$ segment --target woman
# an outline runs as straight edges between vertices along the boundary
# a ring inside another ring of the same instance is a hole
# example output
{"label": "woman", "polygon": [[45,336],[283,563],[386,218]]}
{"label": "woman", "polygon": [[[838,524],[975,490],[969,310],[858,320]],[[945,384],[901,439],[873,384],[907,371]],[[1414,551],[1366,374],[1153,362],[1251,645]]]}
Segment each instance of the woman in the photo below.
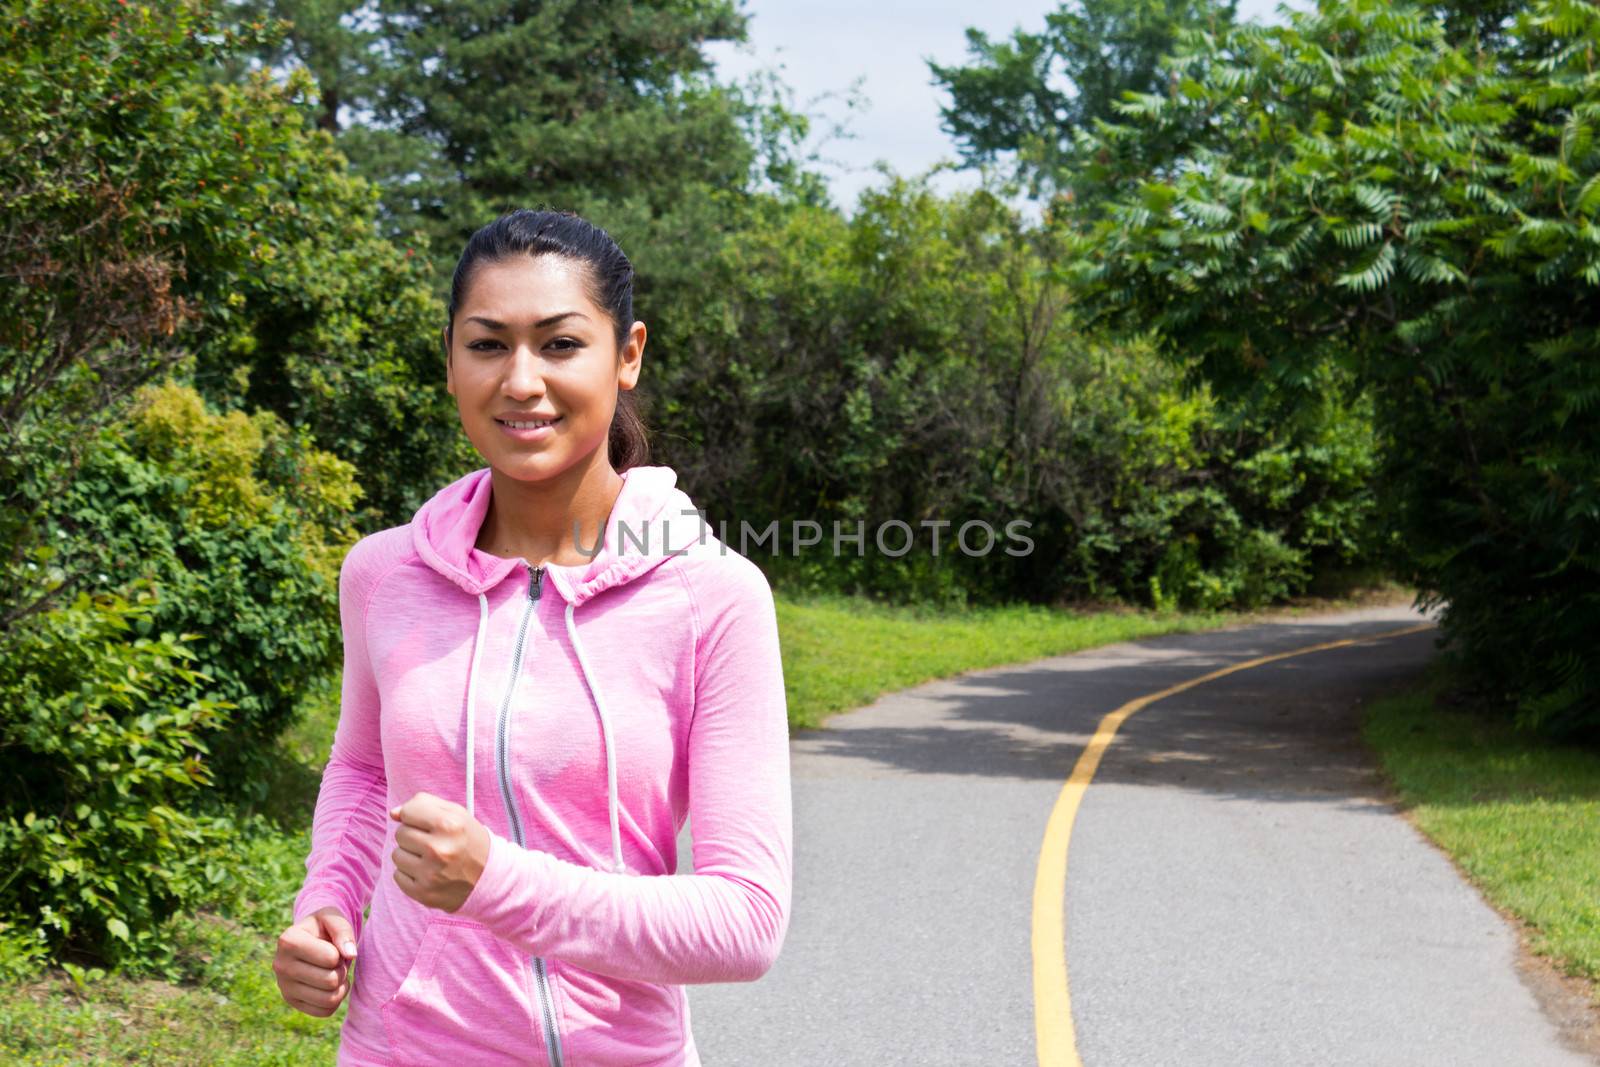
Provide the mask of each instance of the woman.
{"label": "woman", "polygon": [[[341,715],[316,806],[306,878],[273,965],[284,1000],[307,1015],[329,1016],[349,993],[339,1064],[697,1065],[684,983],[756,980],[773,964],[786,932],[790,905],[791,819],[785,700],[773,599],[760,569],[716,540],[669,468],[643,465],[647,442],[632,403],[647,331],[632,315],[632,266],[607,234],[571,213],[514,211],[474,234],[456,267],[444,335],[447,384],[467,435],[489,465],[439,490],[408,523],[366,536],[346,556],[339,583],[345,650]],[[678,875],[677,835],[692,814],[694,874]]]}

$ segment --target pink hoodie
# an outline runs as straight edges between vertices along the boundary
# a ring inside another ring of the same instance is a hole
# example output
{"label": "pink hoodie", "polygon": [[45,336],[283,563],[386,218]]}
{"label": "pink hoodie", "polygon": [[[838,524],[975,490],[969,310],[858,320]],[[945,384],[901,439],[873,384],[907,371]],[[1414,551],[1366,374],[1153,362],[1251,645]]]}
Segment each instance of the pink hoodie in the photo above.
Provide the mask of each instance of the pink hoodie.
{"label": "pink hoodie", "polygon": [[[774,963],[787,929],[791,892],[791,809],[785,695],[772,594],[760,568],[713,537],[667,466],[628,469],[599,553],[588,564],[536,568],[473,547],[493,491],[487,467],[451,483],[421,507],[410,523],[368,535],[351,549],[341,570],[340,597],[345,649],[341,715],[316,806],[306,880],[294,903],[295,920],[330,904],[348,916],[359,938],[337,1063],[660,1067],[698,1064],[683,984],[756,980]],[[487,866],[463,905],[452,914],[414,902],[394,882],[395,828],[386,811],[422,790],[465,805],[492,834]],[[694,874],[677,876],[677,838],[692,814]]]}

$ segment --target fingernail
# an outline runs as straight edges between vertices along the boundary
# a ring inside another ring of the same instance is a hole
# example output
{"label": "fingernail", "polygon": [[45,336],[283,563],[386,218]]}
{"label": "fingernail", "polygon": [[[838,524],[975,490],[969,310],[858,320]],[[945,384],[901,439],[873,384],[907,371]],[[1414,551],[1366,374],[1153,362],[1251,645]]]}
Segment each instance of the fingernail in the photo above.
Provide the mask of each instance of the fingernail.
{"label": "fingernail", "polygon": [[349,956],[353,957],[356,952],[356,946],[354,942],[346,941],[343,946],[344,950]]}

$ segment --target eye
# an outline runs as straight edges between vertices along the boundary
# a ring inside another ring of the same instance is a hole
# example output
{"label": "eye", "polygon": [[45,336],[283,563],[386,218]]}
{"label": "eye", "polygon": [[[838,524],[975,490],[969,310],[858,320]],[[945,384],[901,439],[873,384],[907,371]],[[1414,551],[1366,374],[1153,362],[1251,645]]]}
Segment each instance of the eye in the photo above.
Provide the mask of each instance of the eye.
{"label": "eye", "polygon": [[[574,352],[584,347],[582,343],[572,338],[563,336],[552,340],[546,347],[557,352],[566,353]],[[473,351],[488,351],[503,347],[500,341],[490,338],[485,338],[468,343],[465,347]]]}

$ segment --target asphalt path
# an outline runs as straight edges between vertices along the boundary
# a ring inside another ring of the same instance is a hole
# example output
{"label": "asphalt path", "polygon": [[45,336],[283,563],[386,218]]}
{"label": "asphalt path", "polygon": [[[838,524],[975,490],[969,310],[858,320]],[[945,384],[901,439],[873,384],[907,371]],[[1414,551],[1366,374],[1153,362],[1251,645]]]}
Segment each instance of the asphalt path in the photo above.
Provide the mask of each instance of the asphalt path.
{"label": "asphalt path", "polygon": [[[1036,1010],[1049,1026],[1071,1019],[1069,1054],[1047,1065],[1299,1065],[1547,1067],[1592,1064],[1557,1019],[1549,991],[1530,978],[1514,931],[1398,811],[1358,733],[1360,702],[1415,678],[1435,652],[1433,629],[1298,655],[1243,669],[1149,704],[1122,722],[1085,789],[1071,831],[1062,908],[1070,1006],[1041,999],[1034,978],[1035,884],[1047,822],[1080,755],[1107,713],[1137,698],[1247,660],[1340,639],[1368,637],[1428,622],[1406,607],[1388,607],[1157,638],[959,676],[886,696],[792,741],[796,873],[791,927],[777,965],[758,983],[689,987],[693,1033],[707,1066],[1039,1064]],[[687,867],[692,825],[681,842]]]}

